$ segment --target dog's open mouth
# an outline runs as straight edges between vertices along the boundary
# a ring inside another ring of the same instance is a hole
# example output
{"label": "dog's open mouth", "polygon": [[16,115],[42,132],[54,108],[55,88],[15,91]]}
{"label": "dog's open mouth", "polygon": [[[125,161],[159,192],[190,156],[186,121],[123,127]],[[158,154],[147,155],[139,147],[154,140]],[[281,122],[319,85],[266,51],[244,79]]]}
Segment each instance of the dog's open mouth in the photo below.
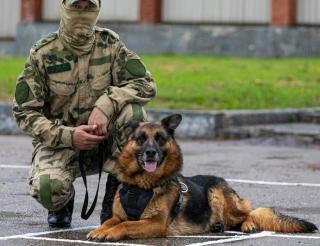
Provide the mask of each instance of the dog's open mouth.
{"label": "dog's open mouth", "polygon": [[157,167],[157,162],[155,161],[144,161],[144,166],[143,168],[148,172],[155,172]]}

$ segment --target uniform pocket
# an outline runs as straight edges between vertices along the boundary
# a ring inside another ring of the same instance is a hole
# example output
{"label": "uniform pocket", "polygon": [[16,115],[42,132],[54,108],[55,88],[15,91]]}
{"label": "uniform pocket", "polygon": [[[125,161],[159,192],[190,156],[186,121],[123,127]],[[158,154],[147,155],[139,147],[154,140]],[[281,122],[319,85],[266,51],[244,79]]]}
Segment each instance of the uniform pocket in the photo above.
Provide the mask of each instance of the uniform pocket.
{"label": "uniform pocket", "polygon": [[111,85],[111,73],[109,72],[105,74],[94,79],[90,82],[90,85],[93,90],[98,92],[104,90],[109,86]]}
{"label": "uniform pocket", "polygon": [[53,94],[64,96],[68,96],[72,94],[75,91],[77,79],[72,71],[72,65],[68,63],[64,63],[55,65],[46,68],[49,80],[49,87]]}
{"label": "uniform pocket", "polygon": [[73,83],[63,82],[52,80],[51,79],[49,86],[50,90],[56,94],[59,95],[64,96],[68,96],[74,93],[76,85]]}

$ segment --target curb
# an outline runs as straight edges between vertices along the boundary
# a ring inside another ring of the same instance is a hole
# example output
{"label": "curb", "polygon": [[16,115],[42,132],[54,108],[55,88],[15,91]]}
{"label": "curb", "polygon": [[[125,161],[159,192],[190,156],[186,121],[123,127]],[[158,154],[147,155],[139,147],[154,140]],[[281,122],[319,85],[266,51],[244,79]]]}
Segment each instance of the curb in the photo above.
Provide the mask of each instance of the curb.
{"label": "curb", "polygon": [[[158,121],[164,117],[176,113],[183,115],[183,121],[177,130],[176,135],[181,138],[208,139],[225,138],[224,134],[226,129],[234,127],[250,126],[254,125],[269,124],[303,123],[320,123],[320,108],[307,108],[303,109],[292,109],[260,110],[242,110],[220,111],[198,111],[184,110],[150,109],[147,110],[149,121]],[[0,103],[0,135],[18,135],[23,133],[18,128],[12,116],[12,108],[10,104]]]}

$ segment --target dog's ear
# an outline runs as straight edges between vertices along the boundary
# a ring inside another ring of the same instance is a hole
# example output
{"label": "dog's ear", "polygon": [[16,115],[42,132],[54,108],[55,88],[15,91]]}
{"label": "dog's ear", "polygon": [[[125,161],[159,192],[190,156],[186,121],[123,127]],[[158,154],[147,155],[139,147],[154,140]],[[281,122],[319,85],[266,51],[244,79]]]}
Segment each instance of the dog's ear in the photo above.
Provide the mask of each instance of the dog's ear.
{"label": "dog's ear", "polygon": [[179,114],[173,114],[161,120],[161,125],[167,130],[169,134],[173,135],[174,133],[174,132],[181,122],[182,120],[182,116]]}

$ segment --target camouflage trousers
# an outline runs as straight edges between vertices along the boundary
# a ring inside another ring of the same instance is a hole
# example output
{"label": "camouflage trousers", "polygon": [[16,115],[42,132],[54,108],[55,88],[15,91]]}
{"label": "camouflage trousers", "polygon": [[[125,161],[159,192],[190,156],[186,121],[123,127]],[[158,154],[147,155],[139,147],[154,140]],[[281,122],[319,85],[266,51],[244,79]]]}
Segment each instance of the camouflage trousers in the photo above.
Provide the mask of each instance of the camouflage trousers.
{"label": "camouflage trousers", "polygon": [[[92,174],[98,172],[98,164],[95,160],[98,154],[98,148],[91,151],[86,151],[86,155],[80,155],[79,152],[72,148],[50,148],[39,143],[35,147],[33,152],[32,165],[30,172],[28,183],[29,183],[31,196],[33,197],[44,207],[50,211],[57,211],[64,207],[72,198],[75,194],[73,183],[76,178],[80,176],[79,165],[79,156],[82,157],[84,156],[88,159],[80,161],[85,164],[86,173]],[[112,138],[108,138],[106,142],[110,151],[106,157],[106,161],[103,166],[104,171],[108,171],[110,167],[116,163],[114,161],[121,148],[126,142],[128,138],[128,132],[126,127],[127,123],[133,120],[140,121],[146,121],[146,112],[141,106],[134,104],[129,104],[117,115],[111,121],[107,130],[115,133]]]}

